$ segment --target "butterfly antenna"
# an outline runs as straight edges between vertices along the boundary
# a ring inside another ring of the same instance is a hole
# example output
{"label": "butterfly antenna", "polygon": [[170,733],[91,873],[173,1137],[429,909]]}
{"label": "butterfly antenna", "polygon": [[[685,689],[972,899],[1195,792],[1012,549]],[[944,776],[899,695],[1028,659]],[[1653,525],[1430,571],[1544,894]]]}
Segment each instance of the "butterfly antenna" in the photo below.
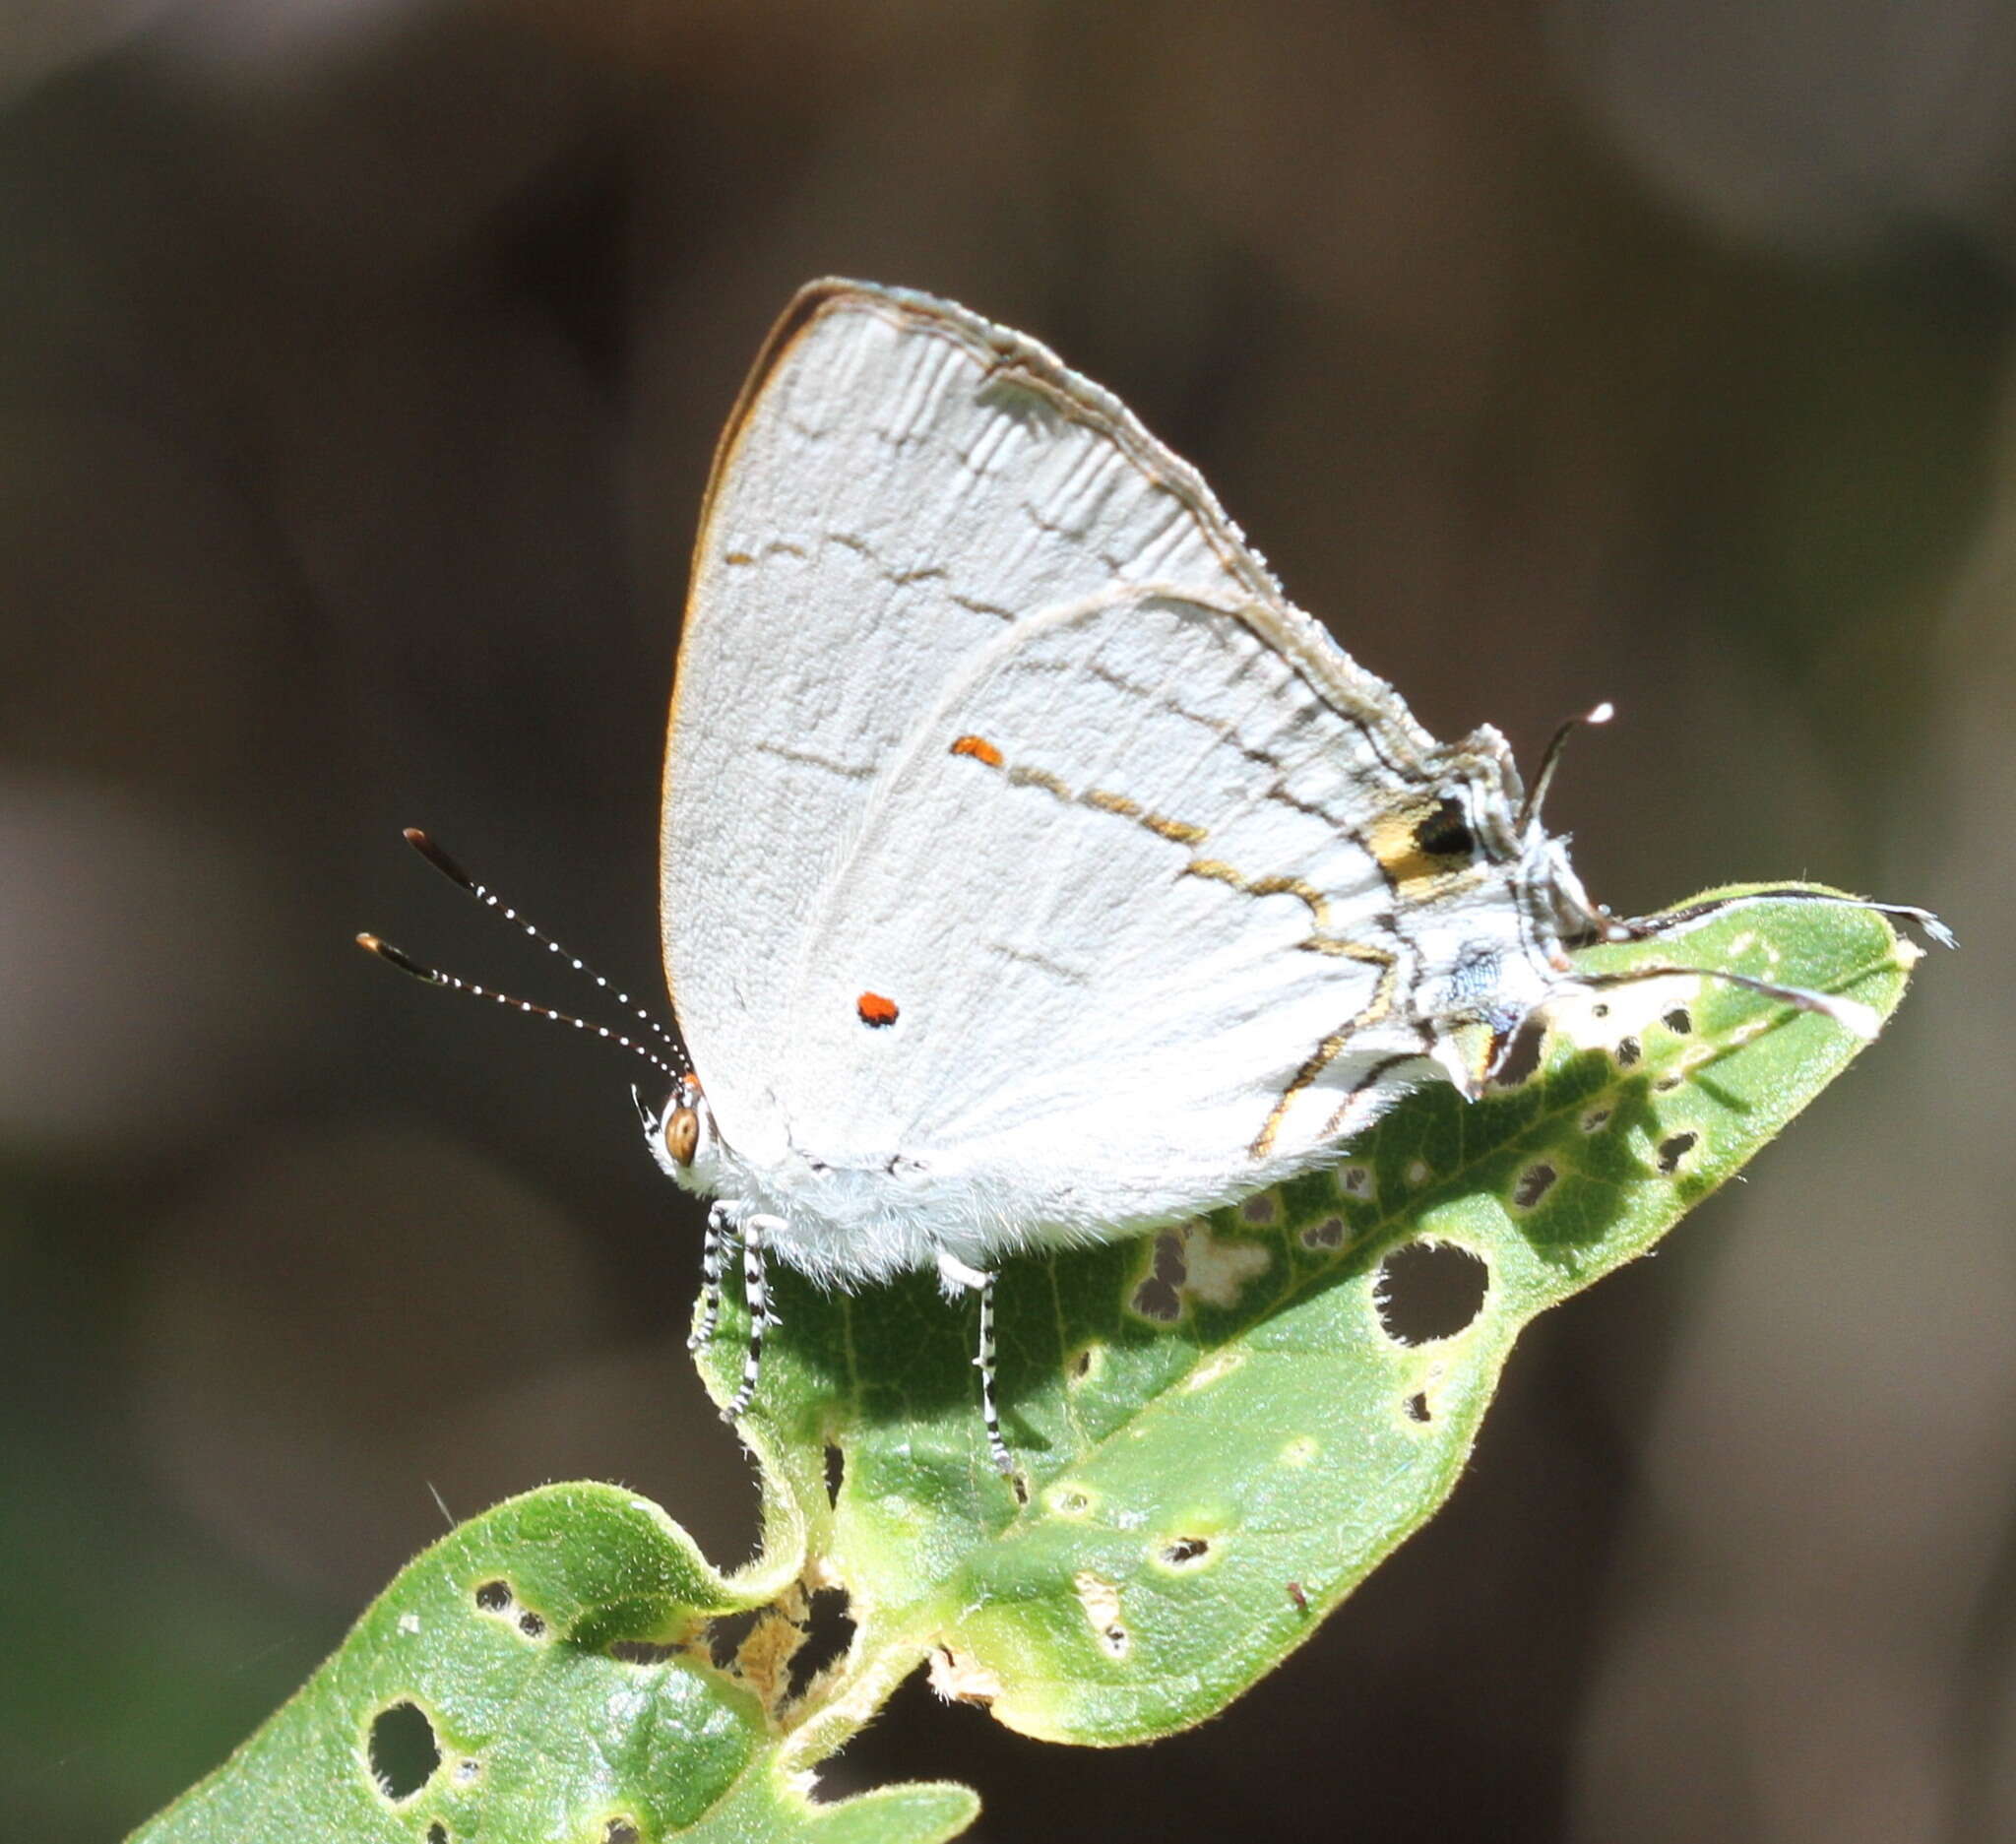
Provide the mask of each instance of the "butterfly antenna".
{"label": "butterfly antenna", "polygon": [[1624,932],[1615,938],[1645,939],[1678,934],[1731,910],[1760,903],[1808,902],[1863,910],[1912,924],[1936,945],[1950,949],[1959,946],[1953,930],[1935,914],[1918,906],[1888,903],[1812,888],[1795,886],[1744,891],[1729,896],[1712,898],[1653,917],[1612,921],[1611,926]]}
{"label": "butterfly antenna", "polygon": [[684,1053],[677,1041],[645,1007],[506,904],[493,892],[470,874],[457,860],[420,828],[404,828],[403,837],[429,864],[456,885],[522,930],[528,937],[567,963],[573,971],[584,976],[639,1021],[673,1054],[684,1060]]}
{"label": "butterfly antenna", "polygon": [[1586,713],[1569,719],[1558,728],[1544,750],[1533,788],[1528,794],[1519,812],[1515,830],[1521,835],[1539,818],[1544,798],[1570,736],[1580,727],[1607,724],[1614,715],[1614,706],[1606,700]]}
{"label": "butterfly antenna", "polygon": [[[486,999],[530,1016],[542,1017],[596,1036],[639,1055],[677,1085],[688,1072],[675,1067],[649,1045],[609,1028],[464,980],[418,962],[389,942],[367,932],[355,936],[359,945],[404,973],[427,985],[448,988],[475,998]],[[677,1055],[677,1046],[669,1046]]]}

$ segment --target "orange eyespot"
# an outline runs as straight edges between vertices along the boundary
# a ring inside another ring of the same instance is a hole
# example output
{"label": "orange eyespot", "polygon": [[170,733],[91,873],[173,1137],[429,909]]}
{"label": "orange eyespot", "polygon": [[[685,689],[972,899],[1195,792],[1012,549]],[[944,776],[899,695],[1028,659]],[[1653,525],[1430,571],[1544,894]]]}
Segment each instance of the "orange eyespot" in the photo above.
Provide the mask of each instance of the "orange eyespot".
{"label": "orange eyespot", "polygon": [[861,993],[856,1002],[857,1014],[862,1023],[872,1028],[883,1028],[893,1025],[899,1016],[899,1008],[893,1000],[871,991]]}
{"label": "orange eyespot", "polygon": [[983,738],[973,734],[963,734],[954,740],[950,748],[951,754],[975,758],[991,767],[1000,767],[1003,759],[1001,753],[997,747]]}
{"label": "orange eyespot", "polygon": [[681,1167],[690,1167],[696,1154],[700,1135],[699,1117],[692,1107],[680,1107],[667,1116],[662,1128],[664,1144],[672,1160]]}

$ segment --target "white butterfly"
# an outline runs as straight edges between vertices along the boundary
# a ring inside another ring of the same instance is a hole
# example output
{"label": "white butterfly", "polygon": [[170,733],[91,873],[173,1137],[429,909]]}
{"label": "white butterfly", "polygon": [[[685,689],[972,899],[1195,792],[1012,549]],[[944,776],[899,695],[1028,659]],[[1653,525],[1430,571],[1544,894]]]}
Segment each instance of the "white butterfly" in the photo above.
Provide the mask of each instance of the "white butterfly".
{"label": "white butterfly", "polygon": [[[752,1332],[732,1418],[754,1397],[768,1313],[765,1253],[845,1289],[923,1266],[979,1297],[981,1393],[990,1451],[1009,1470],[993,1400],[992,1271],[1016,1252],[1127,1237],[1222,1205],[1328,1161],[1412,1085],[1445,1079],[1473,1098],[1537,1008],[1591,989],[1566,946],[1651,932],[1594,907],[1538,813],[1559,736],[1529,797],[1503,738],[1491,728],[1443,745],[1287,599],[1193,470],[1154,440],[1123,406],[1032,341],[927,295],[842,281],[804,288],[770,338],[724,436],[701,519],[665,755],[662,940],[685,1059],[662,1110],[640,1108],[653,1156],[679,1184],[712,1198],[699,1343],[715,1329],[724,1240],[741,1241]],[[1867,1033],[1873,1020],[1854,1002],[1743,981]]]}

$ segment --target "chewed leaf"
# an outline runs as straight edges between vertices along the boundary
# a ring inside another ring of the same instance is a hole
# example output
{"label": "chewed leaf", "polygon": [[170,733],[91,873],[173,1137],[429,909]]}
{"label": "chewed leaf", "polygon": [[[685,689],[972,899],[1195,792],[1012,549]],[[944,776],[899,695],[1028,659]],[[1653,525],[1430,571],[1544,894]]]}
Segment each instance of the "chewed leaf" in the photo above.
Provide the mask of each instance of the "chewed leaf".
{"label": "chewed leaf", "polygon": [[827,1806],[814,1805],[780,1763],[765,1685],[715,1662],[709,1621],[775,1599],[787,1585],[768,1573],[734,1581],[719,1576],[658,1508],[615,1487],[575,1484],[529,1493],[460,1527],[404,1570],[311,1681],[218,1770],[135,1834],[134,1844],[245,1844],[245,1840],[342,1840],[344,1844],[455,1844],[459,1840],[564,1840],[566,1844],[654,1844],[664,1838],[933,1844],[970,1824],[977,1802],[962,1787],[901,1786]]}
{"label": "chewed leaf", "polygon": [[[1273,1665],[1443,1501],[1463,1468],[1514,1339],[1529,1319],[1640,1252],[1777,1133],[1862,1047],[1843,1025],[1712,978],[1686,976],[1610,986],[1559,1010],[1525,1077],[1468,1105],[1444,1084],[1418,1091],[1328,1169],[1213,1217],[1125,1243],[1004,1265],[998,1306],[1003,1423],[1022,1476],[1004,1483],[989,1465],[975,1401],[972,1318],[922,1278],[850,1297],[785,1281],[770,1371],[747,1431],[766,1460],[774,1491],[798,1502],[829,1579],[851,1594],[859,1657],[885,1682],[928,1654],[939,1685],[1033,1735],[1102,1745],[1150,1738],[1208,1717]],[[1887,1016],[1915,954],[1878,916],[1842,906],[1785,900],[1732,909],[1673,940],[1590,950],[1592,972],[1684,963],[1840,995]],[[717,1394],[733,1386],[737,1328],[728,1324],[705,1365]],[[834,1685],[834,1734],[854,1720],[845,1676]],[[816,1753],[822,1724],[813,1711],[798,1742]],[[838,1453],[838,1489],[819,1465],[825,1448]]]}
{"label": "chewed leaf", "polygon": [[[526,1494],[460,1528],[405,1569],[312,1681],[218,1771],[136,1834],[146,1844],[207,1844],[255,1838],[653,1844],[668,1838],[931,1844],[972,1822],[975,1796],[954,1785],[899,1785],[829,1805],[808,1798],[809,1769],[869,1717],[921,1660],[937,1687],[1036,1736],[1098,1744],[1147,1739],[1203,1719],[1274,1665],[1443,1501],[1464,1465],[1513,1341],[1530,1318],[1651,1245],[1696,1199],[1734,1172],[1844,1067],[1862,1041],[1841,1022],[1692,973],[1606,986],[1557,1009],[1539,1053],[1475,1105],[1438,1085],[1412,1096],[1329,1169],[1133,1242],[1006,1265],[998,1299],[1004,1424],[1022,1472],[1011,1484],[993,1471],[976,1409],[971,1322],[924,1278],[849,1297],[785,1281],[772,1364],[746,1431],[766,1467],[767,1556],[748,1572],[719,1575],[658,1508],[614,1487],[566,1486]],[[1591,972],[1684,963],[1837,995],[1889,1014],[1914,955],[1876,915],[1785,900],[1731,910],[1673,941],[1590,951]],[[822,1670],[806,1663],[807,1585],[848,1595],[854,1639]],[[740,1364],[731,1323],[704,1362],[712,1389],[731,1392]]]}

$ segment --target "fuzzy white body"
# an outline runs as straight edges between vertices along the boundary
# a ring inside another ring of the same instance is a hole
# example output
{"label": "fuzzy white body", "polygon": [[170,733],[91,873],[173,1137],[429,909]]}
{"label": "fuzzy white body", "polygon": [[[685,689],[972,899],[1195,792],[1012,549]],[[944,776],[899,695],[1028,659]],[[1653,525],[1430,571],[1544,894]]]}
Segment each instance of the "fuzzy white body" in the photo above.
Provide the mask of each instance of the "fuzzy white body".
{"label": "fuzzy white body", "polygon": [[850,1286],[923,1265],[984,1270],[1016,1251],[1126,1236],[1230,1201],[1328,1159],[1411,1084],[1446,1078],[1475,1094],[1492,1051],[1535,1006],[1572,984],[1560,937],[1596,922],[1557,842],[1519,820],[1520,780],[1494,731],[1441,745],[1283,595],[1193,472],[1040,347],[940,301],[857,285],[808,288],[774,335],[724,439],[700,530],[668,739],[662,847],[663,949],[680,1027],[697,1074],[696,1143],[677,1158],[654,1122],[653,1150],[677,1181],[762,1220],[770,1252],[823,1281]]}

